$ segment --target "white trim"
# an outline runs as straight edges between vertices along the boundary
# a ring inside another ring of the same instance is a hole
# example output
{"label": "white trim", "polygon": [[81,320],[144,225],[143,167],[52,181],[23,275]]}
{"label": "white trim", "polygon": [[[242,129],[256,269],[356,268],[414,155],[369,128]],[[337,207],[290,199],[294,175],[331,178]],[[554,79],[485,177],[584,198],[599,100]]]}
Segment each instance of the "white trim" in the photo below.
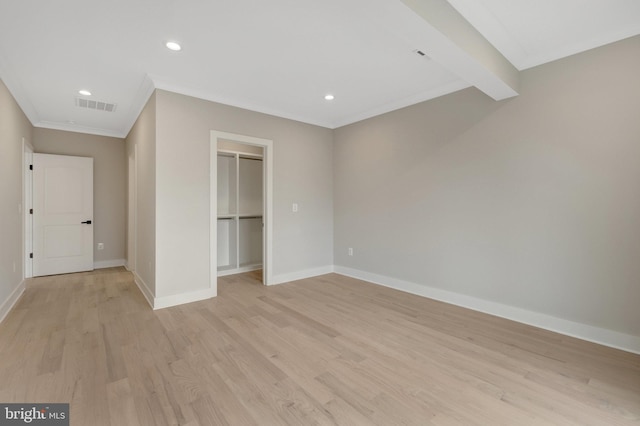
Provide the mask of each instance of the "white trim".
{"label": "white trim", "polygon": [[33,205],[33,172],[29,167],[33,162],[33,148],[22,136],[22,165],[23,169],[22,178],[22,208],[23,242],[23,275],[24,279],[33,277],[33,259],[29,256],[33,251],[33,215],[29,212]]}
{"label": "white trim", "polygon": [[127,260],[123,259],[110,259],[112,260],[94,261],[94,269],[100,269],[116,267],[125,266]]}
{"label": "white trim", "polygon": [[4,301],[0,307],[0,322],[4,321],[4,320],[8,314],[13,308],[20,298],[24,292],[26,287],[25,280],[22,280],[20,283],[13,291],[5,301]]}
{"label": "white trim", "polygon": [[247,101],[240,101],[201,89],[188,88],[188,87],[167,82],[158,76],[154,75],[149,75],[156,89],[183,95],[242,109],[286,119],[327,128],[331,128],[331,124],[322,120],[318,120],[312,117],[283,111],[282,110],[270,108]]}
{"label": "white trim", "polygon": [[133,157],[127,151],[127,171],[128,169],[127,183],[127,256],[125,265],[126,269],[133,272],[136,268],[137,240],[137,148],[137,143],[133,144]]}
{"label": "white trim", "polygon": [[27,93],[24,89],[20,81],[19,74],[9,65],[9,61],[0,53],[0,78],[3,82],[18,104],[25,115],[32,124],[39,121],[39,116]]}
{"label": "white trim", "polygon": [[423,102],[443,96],[471,87],[471,85],[465,81],[461,80],[456,80],[447,84],[413,95],[377,106],[372,109],[342,118],[338,119],[331,124],[330,128],[335,129],[370,118]]}
{"label": "white trim", "polygon": [[217,296],[216,290],[210,288],[208,289],[200,290],[187,293],[182,293],[174,295],[160,297],[154,298],[153,309],[155,310],[195,302],[212,298]]}
{"label": "white trim", "polygon": [[134,272],[134,280],[136,284],[152,309],[156,310],[193,302],[209,299],[217,296],[215,289],[207,289],[167,296],[159,297],[155,297],[152,292],[142,278],[138,274]]}
{"label": "white trim", "polygon": [[126,132],[120,130],[116,130],[90,127],[74,124],[44,121],[40,121],[33,124],[34,127],[41,128],[79,133],[123,139],[127,136]]}
{"label": "white trim", "polygon": [[600,35],[591,39],[557,47],[549,51],[538,53],[532,56],[526,56],[518,59],[519,70],[524,70],[558,60],[590,50],[620,41],[630,37],[637,36],[640,32],[640,23],[630,27],[617,30],[606,34]]}
{"label": "white trim", "polygon": [[458,79],[448,84],[397,100],[377,106],[364,112],[359,112],[349,116],[335,120],[320,120],[307,116],[269,108],[248,102],[239,102],[235,100],[205,91],[168,83],[164,81],[158,76],[150,75],[156,89],[183,95],[242,109],[317,126],[331,129],[335,129],[366,119],[412,105],[462,90],[472,86],[468,82]]}
{"label": "white trim", "polygon": [[244,144],[260,146],[263,148],[263,200],[263,218],[264,222],[263,239],[263,280],[265,285],[271,284],[273,280],[272,274],[273,268],[273,183],[273,140],[212,130],[210,134],[210,252],[210,289],[217,295],[217,278],[218,274],[217,267],[217,152],[218,138]]}
{"label": "white trim", "polygon": [[134,277],[134,281],[152,309],[154,308],[154,300],[155,298],[152,291],[149,288],[143,279],[135,272],[133,272]]}
{"label": "white trim", "polygon": [[[153,82],[146,74],[132,101],[129,111],[125,117],[125,122],[123,126],[119,128],[99,128],[63,122],[56,122],[36,119],[38,114],[27,115],[34,127],[88,134],[124,139],[126,138],[145,105],[155,90]],[[23,102],[18,103],[23,106]]]}
{"label": "white trim", "polygon": [[640,354],[640,336],[635,336],[585,324],[579,323],[545,314],[494,302],[474,297],[381,275],[341,266],[335,266],[336,273],[405,292],[437,300],[519,322],[573,337],[633,353]]}
{"label": "white trim", "polygon": [[323,275],[334,272],[335,268],[333,265],[327,265],[327,266],[293,272],[289,273],[281,274],[274,276],[272,282],[269,283],[269,285],[281,284],[289,282]]}
{"label": "white trim", "polygon": [[636,23],[625,28],[621,28],[608,32],[595,35],[588,39],[573,43],[556,45],[553,49],[546,49],[537,52],[532,55],[517,42],[515,37],[507,31],[502,22],[481,2],[474,0],[447,0],[450,4],[482,34],[496,49],[520,71],[560,59],[615,42],[637,35],[640,31],[640,23]]}
{"label": "white trim", "polygon": [[148,74],[145,74],[145,76],[132,100],[130,109],[126,117],[128,117],[126,125],[124,126],[124,130],[122,138],[126,138],[155,90],[154,83]]}

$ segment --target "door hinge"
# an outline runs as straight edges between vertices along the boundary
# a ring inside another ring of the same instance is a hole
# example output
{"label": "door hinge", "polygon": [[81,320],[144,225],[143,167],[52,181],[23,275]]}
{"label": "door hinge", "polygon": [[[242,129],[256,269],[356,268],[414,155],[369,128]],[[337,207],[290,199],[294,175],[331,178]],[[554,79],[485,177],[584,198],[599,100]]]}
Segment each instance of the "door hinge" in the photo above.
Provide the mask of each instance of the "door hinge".
{"label": "door hinge", "polygon": [[29,165],[29,170],[33,170],[33,165]]}
{"label": "door hinge", "polygon": [[29,213],[32,214],[33,214],[33,209],[31,209],[33,208],[29,209]]}
{"label": "door hinge", "polygon": [[30,253],[29,258],[33,259],[33,253]]}

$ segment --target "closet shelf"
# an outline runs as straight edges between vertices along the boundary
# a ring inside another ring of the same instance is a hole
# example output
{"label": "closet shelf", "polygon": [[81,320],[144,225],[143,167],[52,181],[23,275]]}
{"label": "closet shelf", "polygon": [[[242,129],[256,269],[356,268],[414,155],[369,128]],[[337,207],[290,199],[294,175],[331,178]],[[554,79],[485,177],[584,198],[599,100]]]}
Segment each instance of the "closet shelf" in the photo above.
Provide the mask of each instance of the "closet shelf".
{"label": "closet shelf", "polygon": [[263,214],[237,214],[239,215],[231,214],[227,214],[223,215],[218,215],[217,218],[219,220],[224,220],[243,219],[259,219],[263,218]]}
{"label": "closet shelf", "polygon": [[258,262],[259,263],[253,262],[247,262],[245,263],[240,263],[239,267],[244,270],[253,270],[260,269],[262,266],[262,264]]}

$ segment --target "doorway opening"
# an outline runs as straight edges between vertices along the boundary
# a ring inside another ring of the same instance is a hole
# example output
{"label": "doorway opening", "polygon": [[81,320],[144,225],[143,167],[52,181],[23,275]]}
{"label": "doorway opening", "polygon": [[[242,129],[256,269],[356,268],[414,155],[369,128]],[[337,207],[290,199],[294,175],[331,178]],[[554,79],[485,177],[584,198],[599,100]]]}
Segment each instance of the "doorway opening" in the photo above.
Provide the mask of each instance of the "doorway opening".
{"label": "doorway opening", "polygon": [[210,154],[210,271],[211,287],[217,289],[217,277],[233,273],[262,270],[262,284],[269,285],[272,281],[272,224],[273,140],[217,131],[211,131]]}

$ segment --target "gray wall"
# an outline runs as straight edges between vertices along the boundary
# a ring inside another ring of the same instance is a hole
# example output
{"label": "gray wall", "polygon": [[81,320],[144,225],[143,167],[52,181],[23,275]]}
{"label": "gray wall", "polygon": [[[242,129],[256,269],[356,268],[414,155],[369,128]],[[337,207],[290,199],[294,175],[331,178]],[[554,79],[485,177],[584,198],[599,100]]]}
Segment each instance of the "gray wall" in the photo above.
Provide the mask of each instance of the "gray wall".
{"label": "gray wall", "polygon": [[[33,142],[36,153],[40,153],[89,157],[94,158],[94,262],[109,262],[120,263],[125,259],[126,253],[126,158],[125,143],[123,139],[64,131],[39,128],[35,128],[33,134]],[[98,242],[104,243],[104,250],[97,251]]]}
{"label": "gray wall", "polygon": [[13,300],[9,299],[23,281],[23,214],[19,211],[22,201],[23,170],[22,165],[23,152],[22,139],[25,138],[25,143],[31,144],[32,132],[32,126],[2,81],[0,79],[0,320]]}
{"label": "gray wall", "polygon": [[[334,148],[335,264],[428,286],[637,336],[640,319],[640,258],[640,83],[640,36],[522,72],[520,96],[497,104],[473,88],[337,129]],[[354,257],[347,256],[347,247],[354,247]]]}
{"label": "gray wall", "polygon": [[[158,89],[157,94],[156,182],[157,294],[163,296],[202,290],[209,287],[209,180],[210,130],[216,130],[274,140],[273,247],[273,274],[277,275],[331,266],[333,262],[332,145],[332,130],[164,91]],[[290,209],[293,202],[299,203],[300,211],[294,215]]]}
{"label": "gray wall", "polygon": [[[126,155],[132,156],[137,145],[137,273],[156,297],[200,291],[209,285],[209,148],[210,129],[274,139],[274,274],[279,276],[333,265],[350,268],[637,336],[640,312],[635,305],[640,298],[640,119],[640,84],[640,36],[522,72],[519,97],[496,103],[473,88],[340,128],[334,131],[159,90],[148,101],[127,139]],[[22,138],[32,141],[32,127],[4,85],[0,86],[0,304],[6,301],[22,281],[22,218],[17,209],[21,202]],[[116,170],[110,170],[109,176],[126,176],[125,156]],[[41,135],[71,136],[40,129],[34,132]],[[300,205],[300,213],[290,212],[293,201]],[[347,246],[356,249],[353,257],[347,256]]]}
{"label": "gray wall", "polygon": [[142,280],[151,293],[148,297],[154,297],[156,293],[156,203],[156,95],[153,93],[126,138],[127,150],[127,157],[136,159],[136,176],[127,178],[135,180],[136,190],[136,202],[135,211],[136,217],[135,238],[136,242],[135,265],[135,272],[139,280]]}

